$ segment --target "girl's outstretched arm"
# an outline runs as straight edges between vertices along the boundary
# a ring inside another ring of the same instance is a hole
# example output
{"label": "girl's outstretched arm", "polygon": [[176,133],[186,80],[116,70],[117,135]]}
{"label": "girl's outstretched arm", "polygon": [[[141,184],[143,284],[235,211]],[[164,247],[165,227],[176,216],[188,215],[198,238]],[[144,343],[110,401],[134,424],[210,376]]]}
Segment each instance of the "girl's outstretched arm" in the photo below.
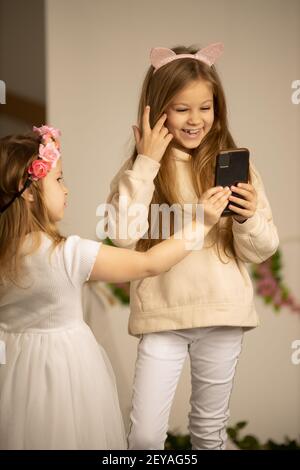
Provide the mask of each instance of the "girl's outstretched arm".
{"label": "girl's outstretched arm", "polygon": [[145,252],[139,252],[121,248],[114,247],[102,244],[100,248],[93,268],[89,280],[90,281],[98,280],[106,282],[122,282],[140,279],[150,276],[154,276],[168,270],[195,249],[200,249],[202,246],[203,239],[207,234],[211,227],[198,222],[194,221],[178,232],[169,239],[165,240],[154,246]]}
{"label": "girl's outstretched arm", "polygon": [[204,240],[210,230],[218,221],[222,212],[227,205],[228,199],[230,193],[229,188],[215,187],[206,191],[201,198],[201,202],[203,206],[204,214],[202,221],[194,220],[190,223],[184,225],[183,229],[177,232],[169,239],[163,241],[149,249],[147,252],[139,252],[126,249],[113,247],[102,244],[97,255],[89,280],[99,280],[107,282],[122,282],[140,279],[150,276],[154,276],[168,270],[174,265],[180,261],[193,250],[198,250],[202,248]]}

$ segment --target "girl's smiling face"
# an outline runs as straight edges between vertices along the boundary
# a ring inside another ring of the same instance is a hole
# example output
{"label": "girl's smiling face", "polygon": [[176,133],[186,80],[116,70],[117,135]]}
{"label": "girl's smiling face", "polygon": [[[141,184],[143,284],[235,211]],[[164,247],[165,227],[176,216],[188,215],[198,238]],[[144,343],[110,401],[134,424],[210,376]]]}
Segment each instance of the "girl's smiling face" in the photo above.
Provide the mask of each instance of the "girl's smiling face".
{"label": "girl's smiling face", "polygon": [[202,140],[212,127],[214,119],[213,94],[211,87],[209,83],[200,79],[191,82],[182,90],[176,94],[166,110],[167,117],[166,126],[171,134],[174,136],[173,143],[177,147],[185,149],[183,150],[193,149],[199,146]]}
{"label": "girl's smiling face", "polygon": [[43,186],[45,199],[47,208],[48,208],[51,219],[53,222],[57,222],[63,219],[64,214],[64,210],[66,206],[66,199],[68,194],[68,190],[63,182],[62,163],[61,158],[59,158],[55,167],[51,169],[51,170],[43,180]]}

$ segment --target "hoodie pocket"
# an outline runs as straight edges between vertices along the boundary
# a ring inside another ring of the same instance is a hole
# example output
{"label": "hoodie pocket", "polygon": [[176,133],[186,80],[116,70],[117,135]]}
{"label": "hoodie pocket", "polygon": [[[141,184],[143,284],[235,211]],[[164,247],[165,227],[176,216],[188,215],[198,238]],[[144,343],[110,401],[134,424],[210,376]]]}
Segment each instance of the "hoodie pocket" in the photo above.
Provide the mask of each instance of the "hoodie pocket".
{"label": "hoodie pocket", "polygon": [[186,258],[166,272],[162,273],[157,276],[150,277],[137,281],[132,291],[132,301],[141,311],[148,312],[159,309],[168,308],[174,308],[191,305],[211,304],[237,304],[242,305],[246,302],[249,302],[253,296],[253,287],[246,268],[244,265],[237,265],[235,261],[231,260],[226,264],[221,263],[216,253],[211,249],[189,254]]}
{"label": "hoodie pocket", "polygon": [[136,286],[136,294],[142,305],[143,303],[143,299],[145,298],[145,294],[147,297],[147,292],[151,292],[148,290],[152,280],[153,280],[153,277],[148,277],[138,281],[138,282]]}

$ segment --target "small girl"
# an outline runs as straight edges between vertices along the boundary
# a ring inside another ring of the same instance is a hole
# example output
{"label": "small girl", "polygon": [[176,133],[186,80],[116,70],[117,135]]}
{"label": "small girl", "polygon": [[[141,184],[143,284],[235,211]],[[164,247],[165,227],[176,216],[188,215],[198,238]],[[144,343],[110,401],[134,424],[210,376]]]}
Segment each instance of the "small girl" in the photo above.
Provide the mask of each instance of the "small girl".
{"label": "small girl", "polygon": [[[129,330],[131,334],[140,337],[134,381],[130,431],[128,437],[129,449],[163,449],[168,427],[169,414],[179,377],[187,355],[190,357],[192,390],[190,403],[189,428],[193,449],[226,449],[226,426],[229,416],[229,402],[244,331],[256,327],[259,322],[253,301],[253,287],[245,263],[260,263],[268,258],[276,251],[279,242],[271,211],[260,175],[251,161],[249,181],[230,188],[237,195],[229,194],[229,207],[233,212],[232,216],[220,217],[205,237],[202,249],[191,253],[168,271],[146,279],[131,282]],[[220,150],[237,148],[228,128],[225,95],[214,63],[223,51],[223,44],[217,43],[200,50],[191,47],[155,48],[151,50],[151,64],[143,84],[139,105],[138,126],[134,126],[135,148],[131,158],[127,160],[112,182],[108,200],[118,211],[120,196],[126,196],[128,211],[133,202],[148,205],[148,226],[154,222],[151,210],[152,204],[184,205],[202,202],[206,191],[213,187],[216,157]],[[165,120],[165,125],[173,137],[162,157],[152,148],[148,130],[161,118]],[[141,236],[138,241],[128,236],[127,240],[115,239],[116,244],[143,252],[158,243],[163,238],[153,239],[148,228],[148,237]],[[150,127],[146,125],[149,115]]]}
{"label": "small girl", "polygon": [[[56,224],[63,218],[68,191],[64,184],[58,130],[47,126],[43,126],[26,135],[10,136],[0,139],[0,449],[126,449],[126,443],[113,370],[105,352],[97,343],[91,331],[83,320],[81,292],[84,281],[122,282],[156,275],[169,269],[189,253],[193,246],[193,233],[197,231],[198,223],[193,222],[177,239],[171,238],[143,253],[113,247],[74,235],[66,238],[60,234]],[[217,187],[206,206],[210,226],[205,228],[204,233],[213,225],[228,202],[228,193]],[[154,129],[153,149],[163,154],[172,137],[162,124]],[[186,249],[186,240],[190,247]]]}

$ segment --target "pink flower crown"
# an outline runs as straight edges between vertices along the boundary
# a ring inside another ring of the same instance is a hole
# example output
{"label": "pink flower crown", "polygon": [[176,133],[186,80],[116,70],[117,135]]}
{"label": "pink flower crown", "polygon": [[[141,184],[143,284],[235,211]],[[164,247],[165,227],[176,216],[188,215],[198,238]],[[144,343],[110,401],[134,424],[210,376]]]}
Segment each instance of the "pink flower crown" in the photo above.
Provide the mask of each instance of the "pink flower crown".
{"label": "pink flower crown", "polygon": [[56,166],[57,162],[61,155],[59,138],[61,134],[59,130],[49,126],[44,125],[40,127],[33,127],[33,131],[37,133],[42,138],[39,147],[38,159],[34,160],[27,170],[28,176],[22,189],[16,193],[11,200],[0,209],[0,214],[4,213],[13,203],[16,199],[20,197],[33,181],[37,181],[43,178]]}
{"label": "pink flower crown", "polygon": [[33,162],[28,169],[29,177],[31,180],[36,181],[46,176],[50,170],[56,166],[57,162],[61,155],[60,150],[60,144],[58,140],[62,133],[59,130],[49,126],[44,125],[38,128],[34,126],[33,131],[37,133],[41,136],[41,142],[39,148],[39,152],[38,159]]}

